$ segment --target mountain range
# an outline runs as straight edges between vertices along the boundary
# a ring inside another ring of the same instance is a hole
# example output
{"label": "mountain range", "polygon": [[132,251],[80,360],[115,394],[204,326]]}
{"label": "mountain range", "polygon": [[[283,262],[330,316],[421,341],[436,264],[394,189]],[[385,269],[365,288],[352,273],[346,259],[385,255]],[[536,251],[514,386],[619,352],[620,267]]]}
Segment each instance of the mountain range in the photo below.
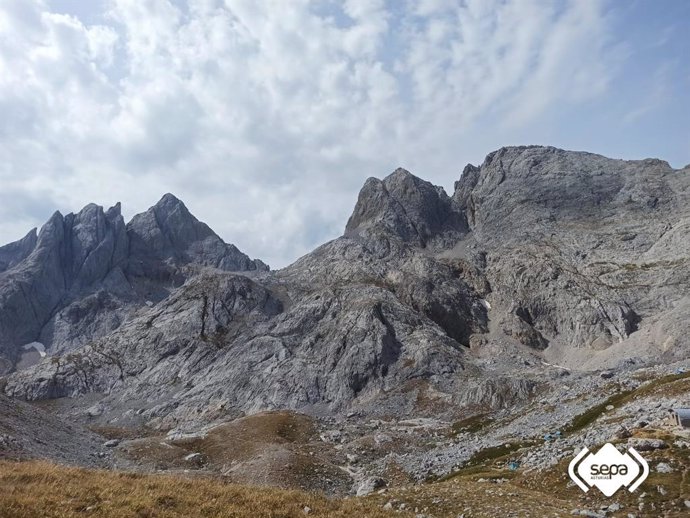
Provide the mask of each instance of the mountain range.
{"label": "mountain range", "polygon": [[[321,423],[325,442],[341,441],[332,424],[343,420],[397,422],[430,419],[437,423],[520,409],[534,418],[520,427],[511,421],[510,436],[520,437],[567,420],[609,395],[589,392],[615,373],[671,368],[687,361],[690,351],[690,166],[678,170],[658,159],[628,161],[540,146],[505,147],[489,154],[480,166],[466,165],[451,194],[401,168],[384,178],[365,181],[343,234],[276,272],[225,242],[171,194],[125,224],[118,204],[108,210],[90,204],[76,214],[55,213],[42,228],[0,249],[0,402],[8,406],[12,400],[48,403],[58,416],[93,429],[145,430],[172,440],[204,436],[216,427],[268,411],[297,412]],[[429,470],[443,473],[475,451],[443,446],[434,457],[406,458],[406,470],[420,478]],[[563,398],[565,387],[580,396],[548,418],[532,405],[540,398]],[[485,445],[502,444],[498,428]]]}
{"label": "mountain range", "polygon": [[[343,236],[323,245],[286,268],[275,272],[222,240],[170,193],[125,225],[118,205],[107,210],[90,204],[76,214],[54,214],[37,235],[35,229],[19,241],[0,248],[0,352],[6,374],[23,367],[6,379],[6,393],[30,400],[100,392],[116,416],[122,404],[137,406],[137,421],[170,425],[274,408],[288,408],[327,413],[352,410],[416,413],[408,393],[421,387],[449,395],[449,405],[520,396],[538,383],[527,376],[503,376],[516,367],[513,358],[528,366],[542,361],[572,368],[597,368],[622,362],[687,356],[689,214],[689,169],[675,170],[662,160],[622,161],[586,153],[531,146],[504,148],[488,155],[481,167],[466,166],[452,195],[400,168],[383,180],[371,178],[364,184]],[[37,341],[49,358],[28,367],[28,357]]]}

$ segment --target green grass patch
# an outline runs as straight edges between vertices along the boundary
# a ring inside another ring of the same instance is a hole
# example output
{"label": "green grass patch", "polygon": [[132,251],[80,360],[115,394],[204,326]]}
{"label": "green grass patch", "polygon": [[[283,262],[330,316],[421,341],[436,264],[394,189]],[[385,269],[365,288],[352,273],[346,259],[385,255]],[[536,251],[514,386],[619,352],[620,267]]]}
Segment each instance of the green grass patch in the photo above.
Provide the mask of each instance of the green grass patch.
{"label": "green grass patch", "polygon": [[496,461],[514,452],[526,447],[530,447],[536,445],[539,441],[528,441],[524,442],[520,442],[508,443],[484,449],[477,452],[469,459],[465,465],[465,467],[470,467],[480,465],[486,465],[487,463]]}
{"label": "green grass patch", "polygon": [[506,470],[504,466],[495,466],[498,461],[509,462],[511,454],[521,449],[535,446],[541,442],[540,440],[528,440],[526,441],[507,443],[477,451],[461,468],[439,478],[430,478],[426,480],[429,482],[443,482],[461,476],[477,476],[481,475],[485,478],[511,478],[515,472]]}
{"label": "green grass patch", "polygon": [[610,405],[617,407],[633,399],[650,394],[660,387],[682,380],[690,378],[690,372],[683,372],[685,373],[671,374],[655,379],[633,390],[627,390],[618,392],[612,395],[601,403],[587,410],[574,418],[566,427],[562,429],[562,433],[573,433],[581,430],[593,422],[606,412],[606,407]]}
{"label": "green grass patch", "polygon": [[634,391],[634,396],[646,395],[652,392],[657,388],[664,385],[678,381],[686,379],[690,379],[690,371],[686,372],[667,375],[656,379],[640,387]]}
{"label": "green grass patch", "polygon": [[451,430],[454,435],[462,433],[476,433],[494,422],[493,418],[489,417],[488,414],[478,414],[473,416],[460,420],[452,424]]}
{"label": "green grass patch", "polygon": [[564,434],[577,432],[586,427],[606,412],[606,407],[612,405],[615,407],[623,403],[635,391],[631,390],[627,390],[614,394],[601,403],[589,409],[573,418],[573,420],[565,427],[561,430]]}

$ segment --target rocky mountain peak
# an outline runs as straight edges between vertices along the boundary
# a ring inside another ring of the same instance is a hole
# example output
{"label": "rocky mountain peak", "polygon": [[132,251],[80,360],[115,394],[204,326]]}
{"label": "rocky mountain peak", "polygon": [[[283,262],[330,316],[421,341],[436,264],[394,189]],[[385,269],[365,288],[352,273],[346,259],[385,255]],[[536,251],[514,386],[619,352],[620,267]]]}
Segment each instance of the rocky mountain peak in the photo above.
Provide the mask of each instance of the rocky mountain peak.
{"label": "rocky mountain peak", "polygon": [[187,208],[181,200],[171,193],[165,193],[161,198],[154,206],[158,208],[169,207],[182,207],[185,209]]}
{"label": "rocky mountain peak", "polygon": [[[428,480],[429,475],[445,475],[467,462],[492,472],[498,467],[495,454],[475,465],[482,452],[517,444],[515,477],[533,477],[532,468],[557,465],[578,443],[595,444],[668,428],[668,409],[681,405],[690,361],[690,170],[676,171],[659,159],[627,161],[539,146],[507,147],[490,154],[480,166],[466,166],[452,196],[403,169],[365,182],[344,236],[331,240],[284,269],[268,273],[194,217],[180,200],[169,194],[125,226],[118,205],[108,210],[90,204],[77,214],[55,214],[42,230],[0,250],[0,380],[0,425],[33,415],[25,404],[16,413],[4,395],[30,400],[69,398],[50,406],[56,413],[96,430],[123,430],[123,443],[113,447],[113,463],[135,456],[136,468],[191,470],[233,477],[257,471],[263,483],[273,463],[284,481],[291,468],[327,476],[331,491],[331,471],[303,463],[318,456],[332,471],[356,477],[390,472],[388,461],[395,456],[395,480]],[[269,460],[263,443],[231,461],[235,437],[252,440],[270,435],[280,437]],[[56,427],[50,420],[31,420],[23,435],[43,446],[54,440],[31,427]],[[313,424],[293,427],[292,410]],[[664,471],[670,475],[682,465],[677,455]],[[57,430],[57,437],[74,436],[73,429]],[[285,443],[285,426],[296,432]]]}
{"label": "rocky mountain peak", "polygon": [[458,211],[444,190],[415,176],[405,169],[399,168],[383,179],[369,178],[361,189],[356,206],[346,226],[346,235],[358,234],[379,231],[390,233],[404,241],[414,245],[424,247],[442,242],[464,231],[465,227],[462,213]]}
{"label": "rocky mountain peak", "polygon": [[65,244],[63,266],[67,271],[71,270],[71,280],[79,286],[88,286],[103,279],[116,267],[123,267],[127,261],[128,245],[124,220],[118,210],[104,211],[103,207],[93,204],[89,204],[75,215],[70,214],[65,217],[65,233],[67,240]]}
{"label": "rocky mountain peak", "polygon": [[467,166],[455,187],[454,200],[466,213],[471,227],[477,231],[495,232],[499,227],[503,234],[507,225],[515,228],[507,235],[520,236],[526,229],[551,222],[575,221],[592,218],[604,220],[625,212],[643,212],[657,210],[675,198],[669,182],[673,170],[665,161],[653,159],[627,161],[612,159],[586,152],[567,151],[551,147],[535,146],[504,147],[488,155],[480,167]]}
{"label": "rocky mountain peak", "polygon": [[121,203],[117,202],[114,206],[110,207],[106,212],[106,216],[110,219],[121,215]]}
{"label": "rocky mountain peak", "polygon": [[199,227],[200,222],[191,213],[183,202],[172,194],[166,193],[158,202],[143,213],[135,215],[128,226],[135,226],[135,222],[153,216],[160,219],[159,226],[169,226],[180,225],[186,228],[193,227]]}
{"label": "rocky mountain peak", "polygon": [[264,263],[252,260],[232,245],[226,243],[205,224],[192,215],[183,202],[171,194],[165,194],[159,202],[145,212],[135,216],[126,227],[130,242],[130,258],[129,271],[135,276],[167,276],[169,269],[191,263],[206,266],[210,266],[229,271],[258,270],[268,269]]}
{"label": "rocky mountain peak", "polygon": [[37,228],[34,228],[18,241],[0,247],[0,273],[14,266],[25,259],[32,252],[36,245],[38,238]]}
{"label": "rocky mountain peak", "polygon": [[168,227],[171,232],[185,232],[191,229],[202,232],[204,237],[209,234],[213,233],[209,227],[202,223],[194,217],[183,202],[172,194],[167,193],[153,206],[144,215],[150,211],[154,213],[156,217],[159,221],[159,225]]}
{"label": "rocky mountain peak", "polygon": [[389,183],[394,183],[408,181],[414,182],[417,181],[423,181],[423,180],[413,175],[411,172],[404,168],[398,166],[394,171],[384,178],[384,182]]}
{"label": "rocky mountain peak", "polygon": [[44,234],[49,234],[55,231],[58,227],[62,225],[64,218],[60,211],[55,211],[43,226],[40,228],[38,236],[40,241]]}
{"label": "rocky mountain peak", "polygon": [[151,301],[163,300],[171,289],[185,281],[187,273],[182,270],[188,266],[209,266],[230,271],[269,270],[263,262],[252,260],[233,245],[227,244],[206,225],[195,218],[181,200],[167,193],[159,202],[144,213],[136,215],[129,224],[124,224],[120,202],[107,210],[91,202],[78,212],[64,215],[56,211],[37,234],[35,229],[21,240],[0,248],[0,371],[11,369],[22,357],[22,345],[38,340],[49,350],[68,350],[118,327],[130,311]]}

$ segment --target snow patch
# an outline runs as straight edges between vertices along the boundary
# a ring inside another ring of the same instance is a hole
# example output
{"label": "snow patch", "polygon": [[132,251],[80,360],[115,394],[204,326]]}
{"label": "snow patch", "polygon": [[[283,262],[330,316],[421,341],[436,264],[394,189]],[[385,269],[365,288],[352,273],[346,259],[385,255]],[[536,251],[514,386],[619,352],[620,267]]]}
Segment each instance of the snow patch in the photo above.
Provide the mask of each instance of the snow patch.
{"label": "snow patch", "polygon": [[24,350],[29,351],[33,348],[39,354],[42,359],[46,356],[45,347],[42,343],[38,342],[30,342],[32,343],[25,344],[23,347]]}
{"label": "snow patch", "polygon": [[480,301],[484,306],[487,310],[491,310],[491,306],[489,302],[484,299],[480,299]]}

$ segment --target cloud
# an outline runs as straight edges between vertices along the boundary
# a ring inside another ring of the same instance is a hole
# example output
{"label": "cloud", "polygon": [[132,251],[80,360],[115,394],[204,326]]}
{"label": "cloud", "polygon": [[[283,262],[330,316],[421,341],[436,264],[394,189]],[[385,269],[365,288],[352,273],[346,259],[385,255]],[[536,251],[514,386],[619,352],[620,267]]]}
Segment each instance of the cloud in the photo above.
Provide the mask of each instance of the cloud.
{"label": "cloud", "polygon": [[[450,183],[468,155],[473,159],[490,150],[478,135],[494,125],[525,127],[559,104],[580,102],[606,93],[613,69],[604,6],[598,1],[546,2],[535,0],[385,2],[381,0],[349,0],[345,2],[222,0],[109,0],[96,22],[85,23],[77,13],[52,12],[50,3],[33,0],[7,0],[0,4],[0,139],[0,182],[18,192],[32,193],[63,210],[76,210],[91,200],[108,206],[121,199],[127,216],[150,206],[167,190],[175,193],[227,240],[279,267],[341,232],[362,183],[370,175],[382,176],[402,164],[424,176]],[[41,211],[32,210],[17,221],[38,224]],[[15,226],[0,226],[0,237],[16,238]]]}

